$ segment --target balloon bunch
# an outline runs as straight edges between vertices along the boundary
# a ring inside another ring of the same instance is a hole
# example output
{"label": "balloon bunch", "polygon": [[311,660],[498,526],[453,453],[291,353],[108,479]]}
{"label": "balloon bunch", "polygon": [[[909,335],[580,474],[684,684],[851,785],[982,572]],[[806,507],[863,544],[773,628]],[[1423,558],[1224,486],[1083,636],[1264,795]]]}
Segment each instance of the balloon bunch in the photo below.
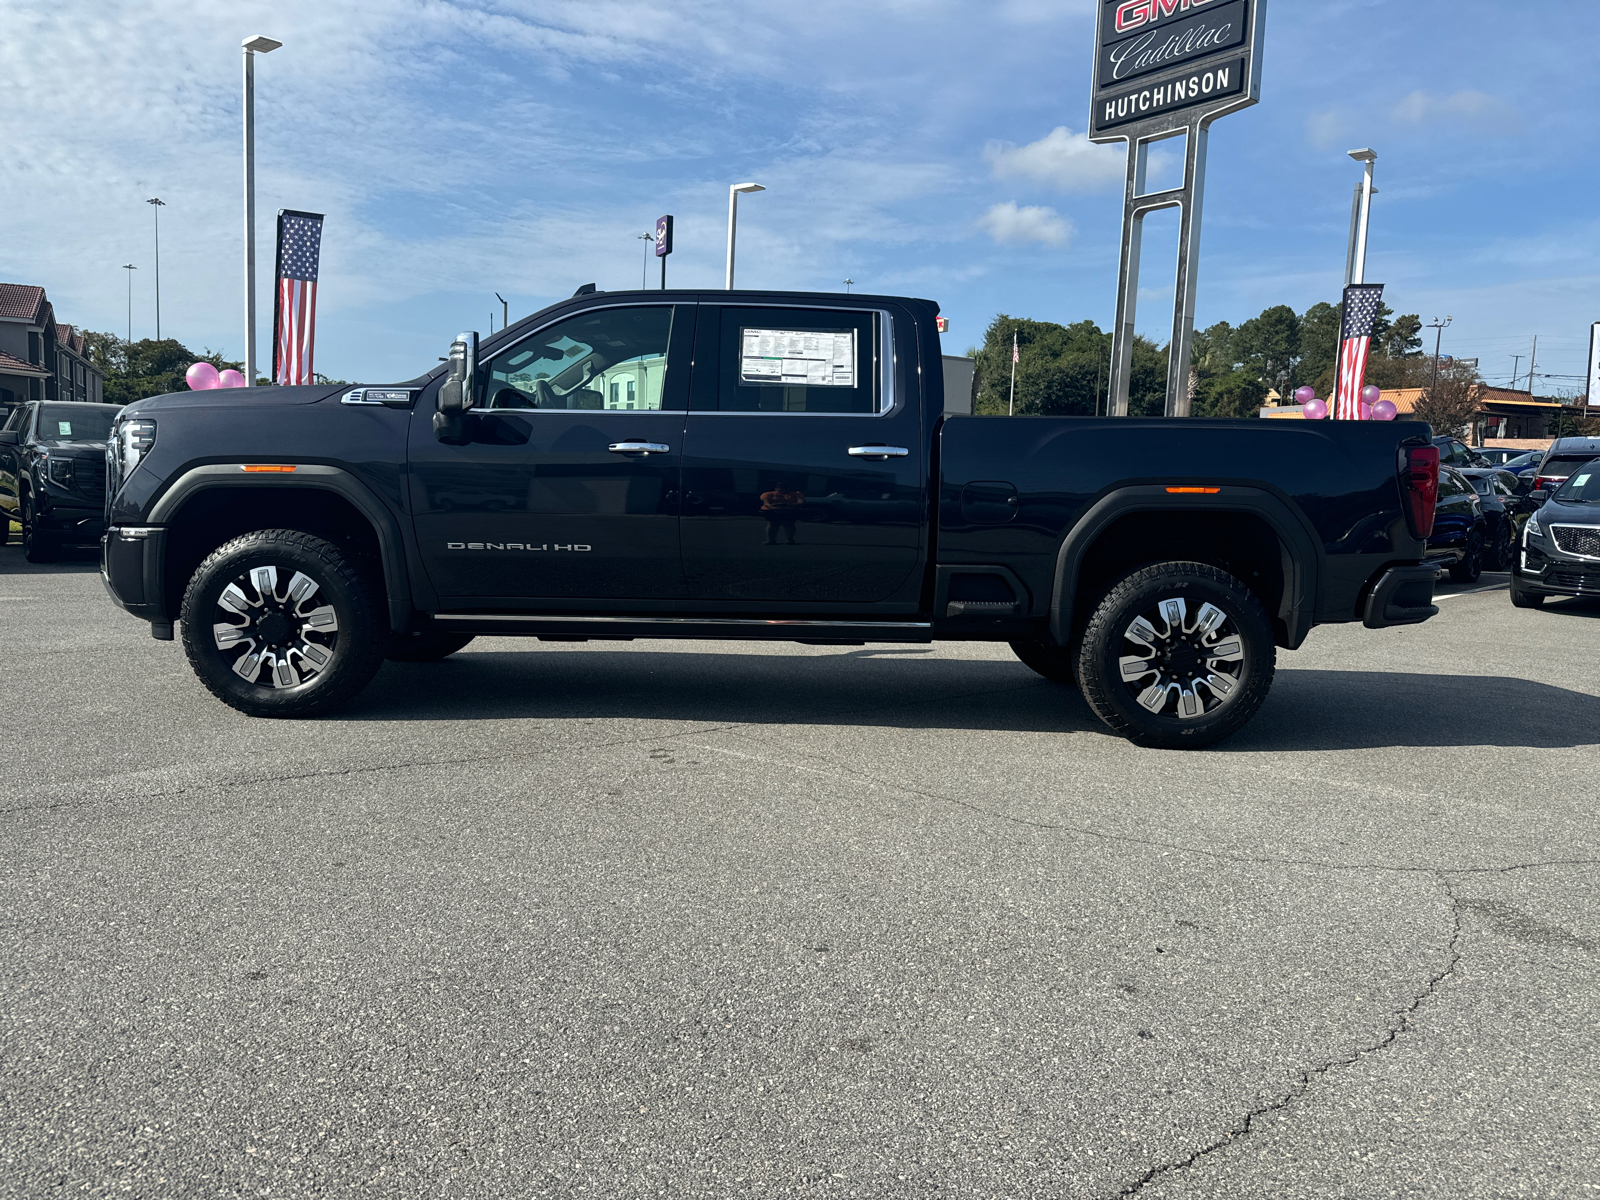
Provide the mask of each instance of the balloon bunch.
{"label": "balloon bunch", "polygon": [[[1397,409],[1393,402],[1381,398],[1381,389],[1374,385],[1365,385],[1359,393],[1359,415],[1361,420],[1394,420],[1397,414]],[[1293,399],[1302,406],[1304,419],[1321,420],[1328,416],[1328,403],[1316,397],[1314,389],[1309,386],[1302,386],[1293,393]]]}
{"label": "balloon bunch", "polygon": [[200,361],[192,364],[185,373],[185,379],[190,390],[208,390],[218,388],[244,387],[246,382],[242,374],[234,369],[225,369],[219,372],[211,362]]}

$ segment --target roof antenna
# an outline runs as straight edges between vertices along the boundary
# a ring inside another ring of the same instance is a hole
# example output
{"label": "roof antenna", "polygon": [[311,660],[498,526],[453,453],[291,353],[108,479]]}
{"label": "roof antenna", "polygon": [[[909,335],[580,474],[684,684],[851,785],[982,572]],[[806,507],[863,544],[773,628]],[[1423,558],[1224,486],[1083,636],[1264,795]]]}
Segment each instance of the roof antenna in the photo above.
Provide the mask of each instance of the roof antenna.
{"label": "roof antenna", "polygon": [[579,286],[573,294],[574,297],[596,293],[597,288],[595,283],[591,282]]}

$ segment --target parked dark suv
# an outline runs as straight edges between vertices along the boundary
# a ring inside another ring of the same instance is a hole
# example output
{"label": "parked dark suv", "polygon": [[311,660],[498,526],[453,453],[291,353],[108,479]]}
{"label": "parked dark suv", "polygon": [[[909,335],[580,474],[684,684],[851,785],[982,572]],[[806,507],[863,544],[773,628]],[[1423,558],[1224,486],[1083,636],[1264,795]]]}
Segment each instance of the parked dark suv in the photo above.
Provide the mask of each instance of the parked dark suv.
{"label": "parked dark suv", "polygon": [[1479,496],[1470,481],[1458,471],[1445,467],[1440,467],[1433,529],[1427,540],[1426,560],[1430,565],[1448,569],[1452,580],[1463,583],[1475,582],[1484,570],[1486,549],[1489,543],[1489,528]]}
{"label": "parked dark suv", "polygon": [[1513,605],[1524,608],[1537,607],[1549,596],[1600,596],[1600,458],[1595,458],[1573,470],[1553,494],[1543,489],[1532,491],[1529,499],[1541,505],[1524,525],[1521,551],[1514,562],[1510,593]]}
{"label": "parked dark suv", "polygon": [[[54,561],[63,546],[97,546],[104,529],[106,442],[120,406],[74,402],[33,402],[14,409],[0,433],[0,515],[20,522],[25,556],[32,562]],[[9,536],[9,520],[0,520],[0,541]]]}

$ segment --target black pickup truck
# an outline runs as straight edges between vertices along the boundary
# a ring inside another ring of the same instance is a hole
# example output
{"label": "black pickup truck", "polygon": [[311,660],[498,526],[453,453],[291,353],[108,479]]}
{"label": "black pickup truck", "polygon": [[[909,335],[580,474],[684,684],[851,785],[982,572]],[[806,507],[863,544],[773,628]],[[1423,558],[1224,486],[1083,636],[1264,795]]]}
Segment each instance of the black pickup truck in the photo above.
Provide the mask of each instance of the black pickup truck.
{"label": "black pickup truck", "polygon": [[1205,746],[1241,727],[1265,699],[1279,647],[1298,648],[1316,623],[1412,624],[1432,616],[1433,567],[1422,565],[1434,507],[1438,457],[1425,424],[947,416],[935,303],[907,298],[759,292],[595,292],[591,287],[486,339],[463,333],[439,368],[399,386],[265,388],[172,394],[128,405],[110,437],[103,575],[114,601],[171,640],[176,622],[197,675],[222,701],[255,716],[306,716],[350,699],[388,659],[439,660],[481,633],[572,641],[648,637],[774,639],[822,645],[998,639],[1047,679],[1075,684],[1109,727],[1143,745]]}

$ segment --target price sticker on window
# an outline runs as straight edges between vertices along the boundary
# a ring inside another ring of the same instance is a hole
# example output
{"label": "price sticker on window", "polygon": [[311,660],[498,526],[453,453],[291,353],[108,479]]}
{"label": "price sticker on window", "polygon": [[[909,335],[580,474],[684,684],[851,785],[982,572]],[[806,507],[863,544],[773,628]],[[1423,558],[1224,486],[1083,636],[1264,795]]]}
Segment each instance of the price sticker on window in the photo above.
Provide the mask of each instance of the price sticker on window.
{"label": "price sticker on window", "polygon": [[856,334],[855,330],[817,331],[779,330],[741,327],[740,382],[746,384],[768,384],[852,388],[857,385]]}
{"label": "price sticker on window", "polygon": [[71,436],[72,428],[70,421],[58,421],[58,436]]}

